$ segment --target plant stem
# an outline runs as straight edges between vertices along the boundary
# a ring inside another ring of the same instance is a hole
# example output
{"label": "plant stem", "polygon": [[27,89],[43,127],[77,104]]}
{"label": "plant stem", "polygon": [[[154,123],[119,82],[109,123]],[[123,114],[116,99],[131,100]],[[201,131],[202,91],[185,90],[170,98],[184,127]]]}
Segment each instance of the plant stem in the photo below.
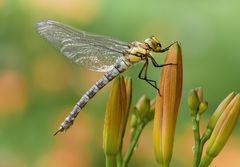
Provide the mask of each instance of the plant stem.
{"label": "plant stem", "polygon": [[201,139],[200,141],[199,148],[198,157],[199,155],[198,160],[198,165],[200,163],[202,156],[203,148],[206,141],[205,141]]}
{"label": "plant stem", "polygon": [[208,167],[212,161],[213,159],[213,157],[211,157],[206,154],[203,159],[199,165],[199,167]]}
{"label": "plant stem", "polygon": [[121,140],[121,141],[118,153],[117,154],[117,158],[116,156],[117,160],[117,167],[121,167],[122,161],[122,154],[123,140],[125,129],[122,135]]}
{"label": "plant stem", "polygon": [[130,159],[135,148],[138,141],[140,135],[145,125],[143,124],[139,124],[135,129],[135,131],[133,133],[132,139],[129,146],[127,151],[125,155],[122,163],[122,167],[126,167]]}
{"label": "plant stem", "polygon": [[117,167],[117,165],[116,156],[114,155],[106,155],[106,167]]}
{"label": "plant stem", "polygon": [[[122,161],[122,152],[120,150],[117,155],[117,167],[121,167]],[[121,150],[122,150],[122,149],[121,148]]]}
{"label": "plant stem", "polygon": [[193,167],[197,167],[199,163],[201,158],[200,159],[201,155],[199,155],[200,151],[199,149],[200,147],[200,141],[201,143],[200,139],[199,124],[199,114],[196,114],[196,115],[192,117],[192,127],[194,134],[194,142],[195,142],[193,150],[194,155],[193,166]]}
{"label": "plant stem", "polygon": [[212,131],[207,129],[204,133],[200,141],[199,150],[199,162],[200,162],[202,155],[202,153],[204,145],[209,138],[210,138]]}

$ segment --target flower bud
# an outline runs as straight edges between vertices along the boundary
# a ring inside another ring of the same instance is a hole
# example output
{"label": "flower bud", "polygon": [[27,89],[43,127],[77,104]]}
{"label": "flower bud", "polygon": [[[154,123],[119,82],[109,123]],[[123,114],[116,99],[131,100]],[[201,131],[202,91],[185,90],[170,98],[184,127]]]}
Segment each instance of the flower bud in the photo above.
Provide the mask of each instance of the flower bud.
{"label": "flower bud", "polygon": [[127,100],[126,98],[127,103],[126,108],[127,106],[127,111],[129,111],[131,105],[132,97],[132,79],[129,77],[125,77],[126,92],[126,94]]}
{"label": "flower bud", "polygon": [[195,90],[197,94],[199,101],[202,102],[204,101],[203,94],[203,88],[202,87],[199,87],[195,88]]}
{"label": "flower bud", "polygon": [[134,113],[139,111],[135,111],[138,109],[134,108],[133,109],[133,113],[131,117],[131,124],[132,132],[134,128],[135,129],[136,128],[138,124],[138,120],[136,115]]}
{"label": "flower bud", "polygon": [[208,102],[206,101],[204,101],[200,103],[199,108],[199,113],[202,114],[207,110],[208,106]]}
{"label": "flower bud", "polygon": [[135,117],[135,118],[132,118],[132,122],[136,118],[137,124],[141,124],[145,125],[152,120],[153,120],[154,114],[154,110],[151,110],[151,103],[149,99],[145,96],[142,96],[137,103],[133,110],[133,117]]}
{"label": "flower bud", "polygon": [[238,94],[232,98],[233,93],[231,93],[224,101],[224,105],[220,104],[222,111],[223,109],[222,113],[216,121],[216,123],[210,138],[208,144],[205,157],[203,159],[200,165],[200,167],[209,166],[209,165],[215,156],[216,157],[222,149],[230,136],[239,116],[240,110],[240,95]]}
{"label": "flower bud", "polygon": [[150,109],[150,102],[149,98],[145,97],[147,96],[142,96],[139,100],[136,105],[137,110],[142,112],[137,113],[140,117],[141,118],[145,119],[144,118],[145,116]]}
{"label": "flower bud", "polygon": [[198,96],[197,91],[192,89],[192,90],[189,91],[188,96],[188,105],[191,111],[192,116],[193,115],[197,115],[196,114],[198,111],[200,103]]}
{"label": "flower bud", "polygon": [[122,132],[122,141],[125,133],[126,125],[128,120],[130,108],[132,99],[132,79],[129,77],[125,77],[126,94],[126,112],[124,112],[125,114],[124,119],[125,121],[123,127],[124,125],[124,130]]}
{"label": "flower bud", "polygon": [[114,80],[111,92],[108,100],[107,105],[105,116],[103,134],[103,148],[105,153],[107,166],[116,166],[116,156],[120,149],[122,141],[123,131],[125,130],[126,122],[127,116],[126,118],[127,107],[126,107],[128,103],[127,100],[126,86],[125,83],[123,76],[119,76]]}
{"label": "flower bud", "polygon": [[154,113],[155,111],[155,109],[156,99],[152,99],[154,100],[151,100],[150,105],[150,111]]}
{"label": "flower bud", "polygon": [[236,94],[233,92],[229,94],[220,104],[215,111],[211,117],[207,126],[207,130],[208,129],[212,131],[214,128],[218,120],[221,115],[225,110],[229,104],[235,96]]}
{"label": "flower bud", "polygon": [[159,85],[160,90],[160,94],[158,94],[156,98],[155,111],[154,121],[153,134],[153,139],[155,154],[156,159],[159,165],[166,167],[169,166],[172,155],[174,136],[177,117],[180,102],[181,98],[182,88],[182,58],[181,49],[178,43],[174,43],[170,48],[167,55],[165,60],[165,64],[170,63],[177,64],[175,65],[169,65],[162,68],[161,77]]}

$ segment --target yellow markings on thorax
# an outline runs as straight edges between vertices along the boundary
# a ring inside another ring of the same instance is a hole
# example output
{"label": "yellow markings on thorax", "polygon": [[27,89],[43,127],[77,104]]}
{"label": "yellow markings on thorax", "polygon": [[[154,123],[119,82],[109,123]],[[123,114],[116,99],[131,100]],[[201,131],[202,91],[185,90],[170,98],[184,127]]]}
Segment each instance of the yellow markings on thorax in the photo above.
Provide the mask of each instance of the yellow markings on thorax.
{"label": "yellow markings on thorax", "polygon": [[134,42],[133,44],[132,42],[132,46],[128,51],[127,59],[131,62],[135,63],[140,61],[146,59],[149,53],[149,51],[146,46],[147,45],[145,45],[142,43],[138,42]]}
{"label": "yellow markings on thorax", "polygon": [[128,56],[128,60],[133,63],[134,63],[138,62],[142,60],[142,58],[134,55],[129,54]]}

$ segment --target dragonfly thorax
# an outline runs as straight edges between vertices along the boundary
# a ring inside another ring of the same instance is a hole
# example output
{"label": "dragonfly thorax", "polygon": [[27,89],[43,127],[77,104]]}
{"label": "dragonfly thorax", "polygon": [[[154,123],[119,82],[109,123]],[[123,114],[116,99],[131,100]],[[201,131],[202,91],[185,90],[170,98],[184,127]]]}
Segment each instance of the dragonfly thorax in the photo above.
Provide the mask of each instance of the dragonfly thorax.
{"label": "dragonfly thorax", "polygon": [[131,62],[133,63],[138,62],[147,58],[149,54],[150,51],[148,47],[145,43],[139,42],[132,42],[129,49],[127,51],[128,54],[127,59]]}
{"label": "dragonfly thorax", "polygon": [[144,43],[148,46],[149,50],[156,52],[160,52],[161,50],[161,45],[158,39],[154,36],[151,37],[144,40]]}

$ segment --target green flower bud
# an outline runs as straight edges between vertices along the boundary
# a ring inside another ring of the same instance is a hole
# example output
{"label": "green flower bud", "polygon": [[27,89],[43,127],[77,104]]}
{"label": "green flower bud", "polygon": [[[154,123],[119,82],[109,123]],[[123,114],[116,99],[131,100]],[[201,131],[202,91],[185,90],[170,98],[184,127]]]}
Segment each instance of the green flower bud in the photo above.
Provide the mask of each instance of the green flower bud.
{"label": "green flower bud", "polygon": [[195,90],[197,94],[199,101],[202,102],[204,101],[203,94],[203,88],[202,87],[199,87],[195,88]]}
{"label": "green flower bud", "polygon": [[207,129],[210,129],[212,131],[214,128],[218,120],[221,115],[225,110],[229,104],[235,96],[236,94],[233,92],[229,94],[220,104],[215,111],[211,117],[207,126]]}
{"label": "green flower bud", "polygon": [[[143,123],[145,125],[152,120],[153,120],[154,114],[154,110],[151,110],[152,106],[151,106],[149,98],[145,97],[147,96],[142,96],[137,103],[133,110],[133,114],[136,118],[138,123],[139,124]],[[133,119],[134,121],[134,118]]]}
{"label": "green flower bud", "polygon": [[197,90],[193,90],[193,89],[189,91],[188,96],[188,105],[191,111],[192,116],[193,115],[196,115],[199,109],[200,102],[198,96],[197,92],[195,91]]}
{"label": "green flower bud", "polygon": [[[136,115],[134,114],[132,114],[131,119],[131,126],[132,130],[136,128],[138,124],[138,120]],[[133,109],[133,113],[139,112],[135,110],[137,110],[135,106]]]}
{"label": "green flower bud", "polygon": [[136,105],[136,109],[137,108],[139,112],[138,115],[141,117],[139,118],[144,118],[146,114],[147,114],[150,109],[150,102],[149,98],[145,97],[147,96],[142,96],[139,100]]}
{"label": "green flower bud", "polygon": [[200,164],[200,167],[203,167],[208,166],[212,162],[213,158],[217,156],[220,152],[226,143],[231,134],[239,116],[240,110],[240,95],[238,94],[233,98],[229,101],[229,99],[233,93],[224,100],[228,104],[222,105],[223,112],[222,113],[217,120],[217,121],[214,128],[210,138],[208,144],[205,156]]}
{"label": "green flower bud", "polygon": [[150,111],[153,111],[154,113],[155,109],[156,99],[152,99],[154,100],[151,100],[150,105]]}
{"label": "green flower bud", "polygon": [[207,110],[208,106],[208,102],[206,101],[202,102],[201,102],[199,106],[199,113],[202,114]]}

